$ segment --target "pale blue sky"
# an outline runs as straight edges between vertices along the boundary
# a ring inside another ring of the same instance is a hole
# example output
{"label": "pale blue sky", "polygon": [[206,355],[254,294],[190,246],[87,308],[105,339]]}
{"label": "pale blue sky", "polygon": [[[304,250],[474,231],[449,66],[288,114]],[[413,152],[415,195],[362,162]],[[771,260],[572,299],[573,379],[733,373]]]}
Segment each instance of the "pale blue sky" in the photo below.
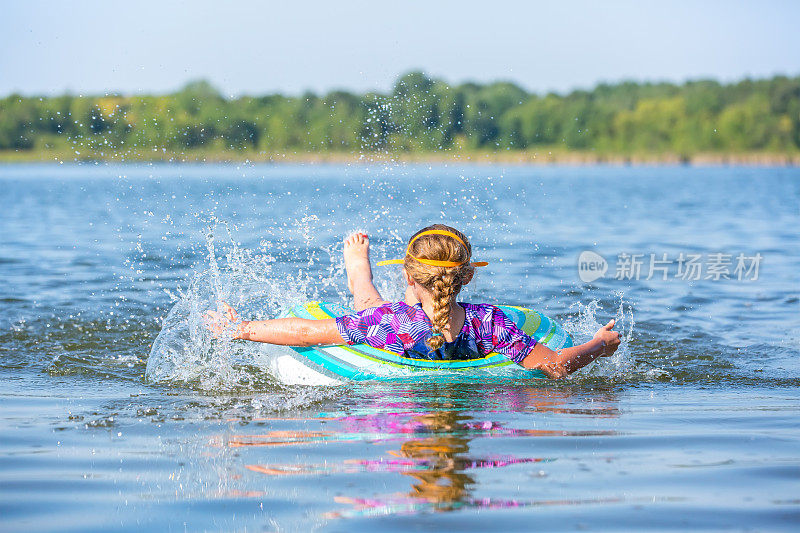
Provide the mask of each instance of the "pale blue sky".
{"label": "pale blue sky", "polygon": [[689,78],[710,77],[726,81],[742,78],[800,73],[800,2],[794,1],[512,1],[436,1],[308,2],[138,1],[122,3],[104,1],[46,2],[21,0],[3,6],[0,22],[0,96],[17,90],[26,94],[46,93],[163,92],[175,89],[192,79],[206,78],[228,94],[317,91],[339,88],[360,91],[389,89],[398,74],[417,68],[452,82],[510,80],[537,92],[591,87],[599,82],[625,79],[682,81]]}

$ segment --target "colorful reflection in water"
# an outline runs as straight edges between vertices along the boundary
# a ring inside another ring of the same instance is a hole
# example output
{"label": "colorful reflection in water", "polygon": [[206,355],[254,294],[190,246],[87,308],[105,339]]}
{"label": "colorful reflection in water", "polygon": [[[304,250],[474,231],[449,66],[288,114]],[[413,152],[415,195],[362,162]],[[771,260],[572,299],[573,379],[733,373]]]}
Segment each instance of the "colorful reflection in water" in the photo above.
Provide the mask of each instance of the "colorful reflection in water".
{"label": "colorful reflection in water", "polygon": [[[329,430],[277,430],[248,434],[237,434],[211,439],[212,447],[223,447],[231,450],[248,449],[250,458],[254,448],[269,449],[276,447],[307,447],[358,441],[375,445],[394,445],[382,455],[374,458],[348,458],[336,461],[284,463],[269,462],[270,452],[263,453],[265,461],[241,465],[248,471],[265,476],[297,476],[312,477],[369,473],[397,474],[409,478],[408,491],[367,498],[344,495],[335,495],[333,502],[350,507],[323,513],[327,519],[390,514],[450,511],[467,507],[494,509],[550,505],[565,505],[606,501],[528,500],[473,497],[474,489],[479,483],[475,475],[484,470],[536,465],[527,476],[546,477],[543,466],[558,460],[556,456],[475,454],[470,451],[470,444],[479,439],[541,437],[602,437],[616,434],[612,430],[562,429],[532,429],[512,427],[498,421],[474,419],[463,406],[463,397],[415,402],[409,399],[420,391],[396,389],[390,401],[376,397],[369,409],[355,414],[330,415],[324,414],[308,418],[280,417],[257,419],[262,423],[324,424]],[[517,409],[524,407],[545,414],[555,412],[600,417],[617,416],[613,398],[608,398],[595,409],[566,408],[564,404],[571,394],[569,390],[552,390],[520,387],[515,391],[514,400]],[[486,404],[508,399],[509,389],[489,393],[480,400]],[[258,496],[265,493],[258,491],[240,491]]]}

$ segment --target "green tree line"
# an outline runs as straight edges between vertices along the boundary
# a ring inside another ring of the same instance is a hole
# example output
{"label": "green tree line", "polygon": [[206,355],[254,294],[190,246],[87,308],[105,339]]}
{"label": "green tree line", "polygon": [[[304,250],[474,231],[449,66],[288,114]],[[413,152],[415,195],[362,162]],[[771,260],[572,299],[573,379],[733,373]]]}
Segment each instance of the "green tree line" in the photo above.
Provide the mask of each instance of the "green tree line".
{"label": "green tree line", "polygon": [[296,96],[273,95],[226,98],[207,81],[192,82],[174,94],[150,96],[117,95],[32,97],[13,94],[0,101],[0,151],[71,150],[79,154],[101,157],[148,152],[192,153],[239,151],[272,153],[359,152],[413,153],[555,149],[617,154],[670,153],[689,156],[696,153],[762,151],[796,153],[800,148],[800,77],[781,77],[724,84],[709,80],[690,81],[683,84],[626,82],[598,85],[591,90],[577,90],[567,94],[532,94],[510,82],[450,84],[417,71],[400,76],[389,93],[354,94],[344,91]]}

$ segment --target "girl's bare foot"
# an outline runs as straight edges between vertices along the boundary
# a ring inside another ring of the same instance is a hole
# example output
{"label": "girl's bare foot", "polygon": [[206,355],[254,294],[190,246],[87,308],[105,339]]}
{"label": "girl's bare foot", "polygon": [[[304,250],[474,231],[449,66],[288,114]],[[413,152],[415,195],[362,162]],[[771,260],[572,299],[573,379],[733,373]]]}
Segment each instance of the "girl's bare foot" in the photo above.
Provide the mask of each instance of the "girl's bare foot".
{"label": "girl's bare foot", "polygon": [[367,283],[372,284],[372,276],[371,267],[369,259],[369,239],[367,235],[362,233],[355,233],[344,239],[344,250],[343,252],[348,282],[348,287],[352,294],[355,292],[355,287]]}
{"label": "girl's bare foot", "polygon": [[354,233],[345,239],[343,252],[348,282],[348,287],[354,297],[356,309],[360,310],[383,303],[383,299],[373,285],[371,267],[369,257],[369,239],[367,235],[362,233]]}

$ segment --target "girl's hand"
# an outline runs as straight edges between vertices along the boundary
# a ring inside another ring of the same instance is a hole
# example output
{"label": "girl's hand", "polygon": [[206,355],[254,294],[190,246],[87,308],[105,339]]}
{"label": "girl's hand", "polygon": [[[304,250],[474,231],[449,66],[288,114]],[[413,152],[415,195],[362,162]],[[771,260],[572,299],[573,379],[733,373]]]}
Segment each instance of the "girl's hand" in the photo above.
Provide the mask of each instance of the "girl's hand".
{"label": "girl's hand", "polygon": [[615,326],[615,321],[613,318],[610,322],[601,328],[595,333],[594,338],[600,340],[603,344],[601,356],[610,356],[616,351],[620,344],[619,333],[611,330]]}
{"label": "girl's hand", "polygon": [[236,312],[230,305],[225,302],[220,302],[224,312],[222,313],[212,310],[207,311],[204,315],[204,324],[214,337],[218,338],[229,335],[234,339],[239,337],[239,326],[241,322]]}

